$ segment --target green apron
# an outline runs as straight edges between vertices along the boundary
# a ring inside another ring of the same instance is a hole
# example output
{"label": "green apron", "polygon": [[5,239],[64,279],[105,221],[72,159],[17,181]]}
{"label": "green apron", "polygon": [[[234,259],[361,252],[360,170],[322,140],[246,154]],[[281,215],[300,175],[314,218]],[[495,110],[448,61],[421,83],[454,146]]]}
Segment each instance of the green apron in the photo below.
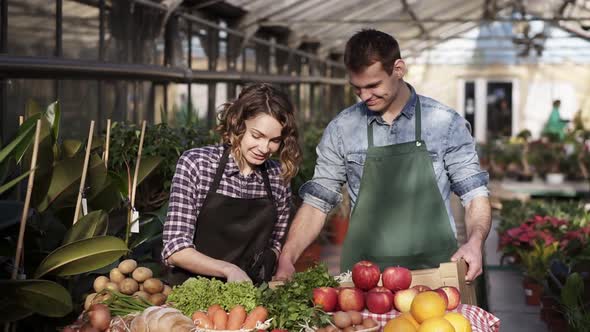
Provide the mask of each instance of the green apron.
{"label": "green apron", "polygon": [[415,117],[415,141],[379,147],[373,146],[373,131],[372,124],[367,125],[368,147],[357,201],[352,213],[350,225],[343,247],[341,259],[341,271],[351,270],[354,264],[361,260],[369,260],[379,265],[381,269],[390,266],[402,266],[411,269],[418,269],[438,267],[441,262],[448,262],[457,249],[457,243],[450,224],[450,220],[437,184],[431,158],[428,152],[425,142],[421,140],[421,113],[420,100],[417,98]]}

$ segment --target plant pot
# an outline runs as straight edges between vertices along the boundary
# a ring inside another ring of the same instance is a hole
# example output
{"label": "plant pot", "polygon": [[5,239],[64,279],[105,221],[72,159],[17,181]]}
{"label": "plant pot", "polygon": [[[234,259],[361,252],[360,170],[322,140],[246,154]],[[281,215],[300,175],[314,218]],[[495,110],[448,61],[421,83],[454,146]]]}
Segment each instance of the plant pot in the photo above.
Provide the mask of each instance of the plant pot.
{"label": "plant pot", "polygon": [[332,243],[338,245],[342,245],[346,237],[349,225],[349,218],[340,216],[335,216],[331,219],[332,239]]}
{"label": "plant pot", "polygon": [[540,311],[541,321],[548,322],[554,315],[561,316],[561,312],[559,310],[559,302],[550,296],[542,295],[540,301]]}
{"label": "plant pot", "polygon": [[554,332],[561,332],[568,331],[569,327],[567,321],[564,316],[560,313],[554,313],[549,316],[546,322],[549,331]]}
{"label": "plant pot", "polygon": [[542,285],[536,281],[530,278],[525,278],[523,281],[523,286],[525,295],[526,305],[539,305],[541,296],[543,289]]}
{"label": "plant pot", "polygon": [[558,185],[563,183],[564,181],[565,175],[562,173],[547,173],[546,176],[546,180],[547,184],[554,185]]}

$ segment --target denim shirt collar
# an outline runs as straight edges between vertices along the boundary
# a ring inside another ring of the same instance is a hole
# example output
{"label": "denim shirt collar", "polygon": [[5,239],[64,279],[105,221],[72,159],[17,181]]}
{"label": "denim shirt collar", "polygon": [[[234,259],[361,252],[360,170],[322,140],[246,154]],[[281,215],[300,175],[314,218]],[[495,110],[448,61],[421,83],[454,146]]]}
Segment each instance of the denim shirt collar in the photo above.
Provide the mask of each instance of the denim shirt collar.
{"label": "denim shirt collar", "polygon": [[[414,88],[408,83],[404,82],[410,90],[410,97],[407,102],[404,106],[401,112],[402,115],[411,120],[415,112],[415,104],[417,99],[417,95]],[[381,113],[372,111],[367,108],[366,104],[362,103],[367,113],[368,117],[368,122],[369,124],[374,121],[383,122]]]}

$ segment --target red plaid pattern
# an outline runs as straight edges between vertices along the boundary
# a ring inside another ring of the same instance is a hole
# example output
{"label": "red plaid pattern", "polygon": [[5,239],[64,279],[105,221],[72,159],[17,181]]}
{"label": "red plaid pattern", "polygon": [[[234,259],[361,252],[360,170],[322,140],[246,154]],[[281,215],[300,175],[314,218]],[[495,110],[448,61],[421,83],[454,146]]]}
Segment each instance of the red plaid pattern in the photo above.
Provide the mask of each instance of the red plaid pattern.
{"label": "red plaid pattern", "polygon": [[[465,316],[471,323],[473,332],[498,332],[500,327],[500,320],[490,313],[476,306],[464,304],[460,304],[453,312],[458,312]],[[388,321],[400,315],[400,312],[393,310],[391,312],[384,314],[374,314],[365,309],[361,314],[365,318],[369,317],[380,323],[382,328],[386,323]]]}

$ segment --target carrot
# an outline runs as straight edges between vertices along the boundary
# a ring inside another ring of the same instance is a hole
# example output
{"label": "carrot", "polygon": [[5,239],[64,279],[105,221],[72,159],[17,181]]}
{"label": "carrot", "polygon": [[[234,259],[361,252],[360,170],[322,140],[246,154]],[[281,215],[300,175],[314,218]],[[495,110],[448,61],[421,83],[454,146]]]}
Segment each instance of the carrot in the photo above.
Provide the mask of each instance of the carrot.
{"label": "carrot", "polygon": [[213,315],[212,319],[214,328],[216,330],[225,330],[226,328],[228,317],[227,313],[223,310],[216,310]]}
{"label": "carrot", "polygon": [[199,311],[195,311],[191,317],[194,323],[197,327],[205,328],[206,329],[210,329],[214,326],[211,320],[208,318],[206,313]]}
{"label": "carrot", "polygon": [[213,314],[214,316],[215,311],[219,310],[223,310],[223,308],[218,304],[212,304],[207,310],[207,316],[211,319],[213,319]]}
{"label": "carrot", "polygon": [[243,324],[245,320],[247,315],[246,311],[244,307],[240,305],[235,305],[231,310],[228,317],[227,328],[229,330],[238,330]]}
{"label": "carrot", "polygon": [[242,328],[247,329],[252,329],[256,327],[256,323],[259,322],[264,322],[268,317],[268,313],[266,309],[262,306],[258,306],[251,311],[247,317],[242,327]]}

